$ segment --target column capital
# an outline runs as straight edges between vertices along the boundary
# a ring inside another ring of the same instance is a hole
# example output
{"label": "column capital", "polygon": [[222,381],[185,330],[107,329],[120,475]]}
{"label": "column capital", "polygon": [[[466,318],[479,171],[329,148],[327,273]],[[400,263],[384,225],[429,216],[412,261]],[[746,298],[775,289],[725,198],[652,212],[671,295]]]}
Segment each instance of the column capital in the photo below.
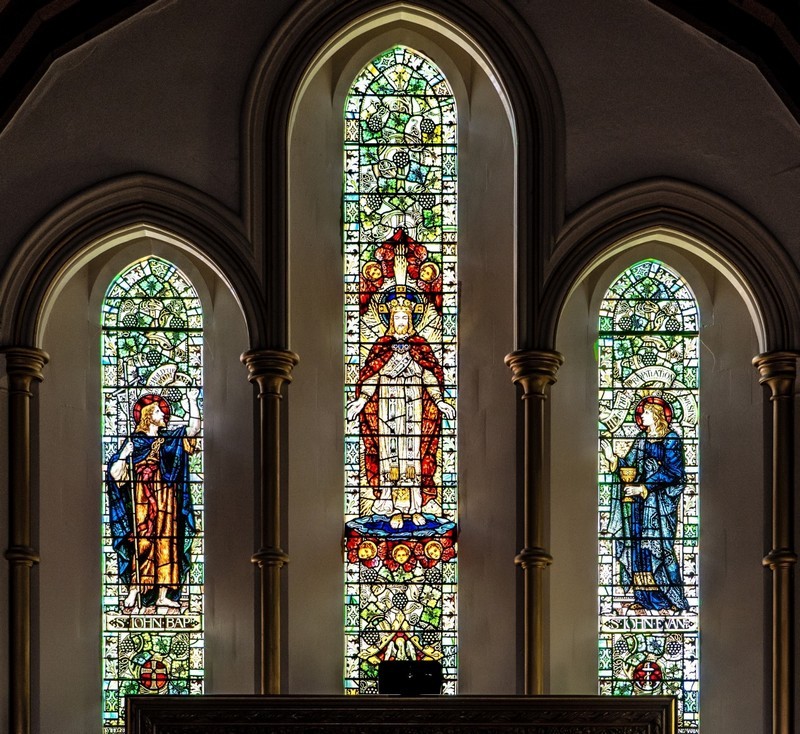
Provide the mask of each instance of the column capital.
{"label": "column capital", "polygon": [[11,346],[0,349],[6,359],[6,371],[10,378],[21,378],[26,380],[26,384],[30,387],[30,381],[35,380],[41,382],[43,378],[42,370],[49,361],[49,355],[42,350],[32,347],[17,347]]}
{"label": "column capital", "polygon": [[759,380],[760,384],[769,386],[773,397],[787,396],[792,394],[796,377],[797,361],[800,356],[800,352],[788,351],[776,351],[762,354],[755,357],[752,362],[759,374]]}
{"label": "column capital", "polygon": [[508,354],[505,358],[505,364],[513,371],[512,382],[522,384],[525,398],[530,394],[543,396],[547,387],[556,381],[556,375],[565,358],[558,352],[543,350],[519,350]]}
{"label": "column capital", "polygon": [[299,360],[298,354],[287,350],[277,350],[261,349],[247,351],[241,355],[241,360],[248,370],[248,380],[259,385],[259,394],[270,394],[280,396],[281,389],[284,382],[292,382],[292,370]]}
{"label": "column capital", "polygon": [[795,552],[788,548],[772,549],[762,560],[762,565],[773,570],[780,568],[791,568],[797,563],[798,557]]}

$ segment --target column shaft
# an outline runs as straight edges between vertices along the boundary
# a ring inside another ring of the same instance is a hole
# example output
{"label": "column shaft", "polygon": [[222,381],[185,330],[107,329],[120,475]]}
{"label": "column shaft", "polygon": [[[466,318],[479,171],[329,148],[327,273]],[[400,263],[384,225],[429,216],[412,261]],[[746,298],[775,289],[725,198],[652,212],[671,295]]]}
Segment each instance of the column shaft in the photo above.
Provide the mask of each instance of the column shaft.
{"label": "column shaft", "polygon": [[523,540],[524,546],[514,561],[522,567],[524,576],[524,692],[528,695],[544,694],[545,671],[544,666],[544,571],[553,560],[545,548],[545,523],[544,510],[547,489],[544,485],[547,440],[545,421],[545,403],[549,386],[556,381],[556,374],[564,359],[556,352],[527,350],[511,353],[504,359],[513,372],[512,381],[521,385],[524,404],[523,485],[524,518]]}
{"label": "column shaft", "polygon": [[794,548],[793,484],[794,480],[794,390],[798,352],[774,352],[758,356],[753,361],[759,373],[760,383],[769,387],[772,412],[772,434],[770,438],[772,447],[772,527],[771,550],[763,560],[763,564],[772,570],[772,694],[773,734],[792,734],[794,726],[794,568],[798,559]]}
{"label": "column shaft", "polygon": [[283,384],[291,381],[291,371],[299,358],[291,352],[278,350],[253,350],[242,355],[242,361],[248,368],[248,379],[258,386],[259,416],[259,454],[260,548],[252,557],[252,562],[258,565],[260,576],[260,694],[277,694],[281,692],[281,583],[280,570],[289,559],[281,546],[281,516],[280,497],[282,478],[280,458],[281,452],[281,402]]}
{"label": "column shaft", "polygon": [[9,385],[8,432],[9,440],[9,548],[4,552],[9,564],[9,689],[9,719],[11,734],[29,734],[31,730],[31,636],[32,632],[31,585],[31,569],[39,560],[38,554],[32,546],[31,475],[31,406],[33,381],[42,381],[42,370],[48,359],[47,354],[37,349],[19,347],[4,349]]}

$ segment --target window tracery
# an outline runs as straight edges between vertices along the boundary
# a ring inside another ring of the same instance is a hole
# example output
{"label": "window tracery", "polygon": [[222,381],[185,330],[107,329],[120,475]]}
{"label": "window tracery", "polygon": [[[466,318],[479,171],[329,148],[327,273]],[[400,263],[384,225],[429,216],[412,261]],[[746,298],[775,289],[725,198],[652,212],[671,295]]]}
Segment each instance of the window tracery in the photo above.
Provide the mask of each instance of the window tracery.
{"label": "window tracery", "polygon": [[202,449],[203,319],[201,303],[193,286],[175,266],[163,259],[152,257],[134,263],[113,280],[103,301],[101,338],[103,494],[103,591],[102,610],[103,718],[104,734],[124,733],[124,698],[130,694],[185,694],[202,692],[204,675],[203,600],[203,468]]}
{"label": "window tracery", "polygon": [[699,316],[696,300],[684,280],[663,263],[647,259],[626,269],[610,286],[601,305],[599,331],[599,693],[619,695],[662,694],[678,696],[680,734],[698,732],[699,644],[698,538],[699,534],[698,480]]}
{"label": "window tracery", "polygon": [[456,103],[445,77],[426,57],[406,47],[396,46],[377,56],[356,77],[345,104],[344,180],[345,390],[346,411],[345,452],[345,577],[345,690],[349,693],[377,693],[377,666],[384,660],[436,660],[442,662],[446,692],[455,692],[457,656],[457,468],[456,441],[457,355],[456,200]]}

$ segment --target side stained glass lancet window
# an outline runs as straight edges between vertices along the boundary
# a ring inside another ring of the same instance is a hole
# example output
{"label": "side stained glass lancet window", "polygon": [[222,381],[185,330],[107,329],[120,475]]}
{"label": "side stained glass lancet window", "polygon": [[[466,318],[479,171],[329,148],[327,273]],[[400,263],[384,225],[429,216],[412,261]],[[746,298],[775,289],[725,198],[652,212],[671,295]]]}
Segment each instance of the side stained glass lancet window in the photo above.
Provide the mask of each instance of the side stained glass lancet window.
{"label": "side stained glass lancet window", "polygon": [[377,693],[378,664],[387,660],[434,660],[442,663],[445,693],[456,692],[457,639],[456,596],[457,487],[456,424],[457,368],[456,185],[456,108],[447,80],[431,61],[409,48],[397,46],[379,55],[359,73],[346,100],[344,158],[345,429],[345,692]]}
{"label": "side stained glass lancet window", "polygon": [[185,694],[202,692],[204,671],[203,606],[203,546],[202,385],[202,309],[196,291],[183,274],[167,261],[153,257],[134,263],[113,280],[103,301],[102,322],[103,591],[102,610],[103,734],[124,734],[124,696],[135,694]]}
{"label": "side stained glass lancet window", "polygon": [[632,265],[614,281],[601,304],[599,330],[599,693],[626,695],[653,694],[678,696],[679,734],[697,734],[699,723],[698,524],[698,429],[699,317],[696,299],[682,278],[659,261],[648,260]]}

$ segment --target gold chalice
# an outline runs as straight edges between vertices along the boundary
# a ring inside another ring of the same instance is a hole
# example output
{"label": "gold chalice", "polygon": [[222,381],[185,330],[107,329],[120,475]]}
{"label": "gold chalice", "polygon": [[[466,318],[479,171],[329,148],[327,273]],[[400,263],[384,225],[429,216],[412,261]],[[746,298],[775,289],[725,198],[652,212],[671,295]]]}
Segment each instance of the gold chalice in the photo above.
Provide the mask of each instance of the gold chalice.
{"label": "gold chalice", "polygon": [[[620,467],[618,471],[621,481],[625,484],[631,484],[636,480],[637,474],[637,469],[634,467]],[[625,502],[633,502],[633,498],[629,496],[625,496],[622,501]]]}

